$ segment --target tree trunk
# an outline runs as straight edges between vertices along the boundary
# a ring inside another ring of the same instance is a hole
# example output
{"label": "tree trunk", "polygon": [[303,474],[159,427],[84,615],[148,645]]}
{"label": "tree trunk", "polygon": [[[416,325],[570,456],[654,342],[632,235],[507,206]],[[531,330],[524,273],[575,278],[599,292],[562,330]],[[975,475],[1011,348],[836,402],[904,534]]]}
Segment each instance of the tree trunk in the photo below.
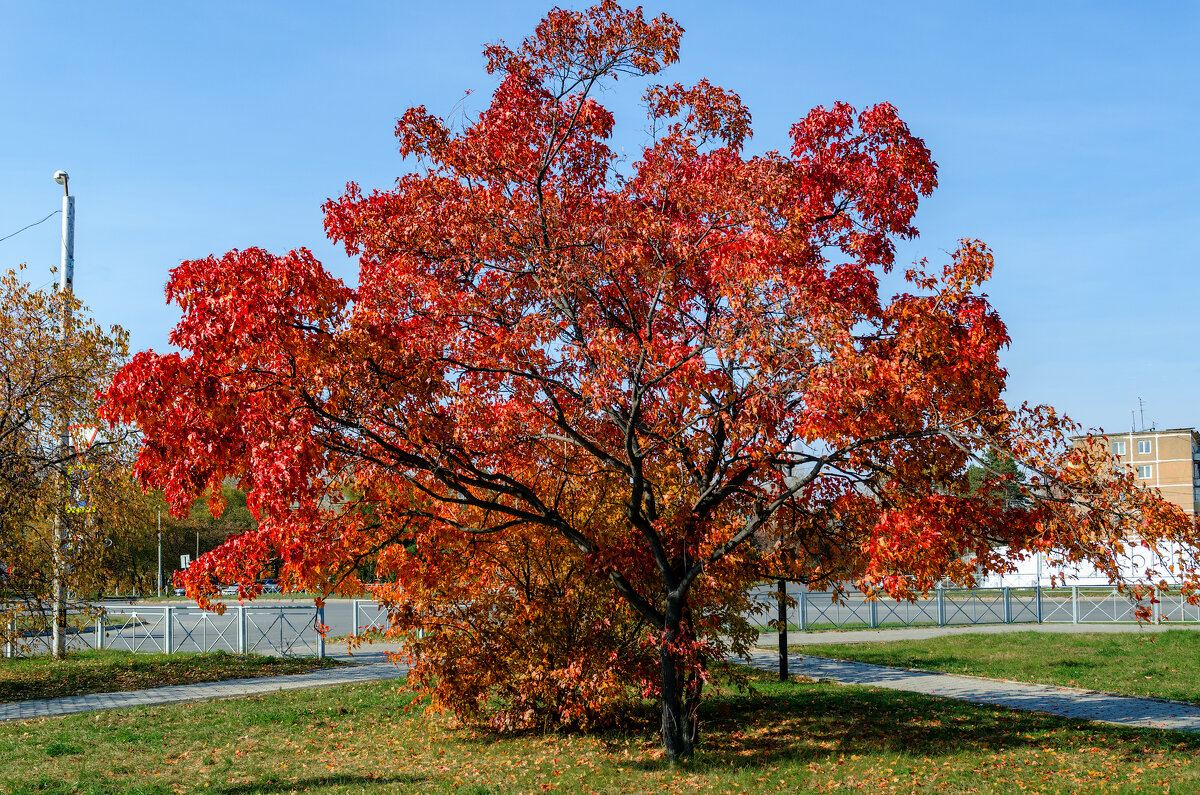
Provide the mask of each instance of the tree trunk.
{"label": "tree trunk", "polygon": [[66,603],[66,587],[65,583],[66,565],[64,549],[66,535],[65,522],[60,519],[61,509],[56,509],[54,520],[54,537],[51,606],[52,617],[51,636],[51,651],[53,659],[63,659],[66,654],[66,636],[67,626]]}
{"label": "tree trunk", "polygon": [[688,759],[692,756],[698,736],[697,714],[699,706],[702,681],[697,672],[690,669],[685,660],[680,659],[679,650],[674,647],[684,633],[681,605],[668,599],[666,627],[660,651],[660,668],[662,680],[662,734],[665,754],[671,761],[680,761]]}
{"label": "tree trunk", "polygon": [[789,678],[788,659],[788,652],[786,600],[786,580],[781,578],[778,581],[778,592],[777,615],[779,682],[787,682]]}

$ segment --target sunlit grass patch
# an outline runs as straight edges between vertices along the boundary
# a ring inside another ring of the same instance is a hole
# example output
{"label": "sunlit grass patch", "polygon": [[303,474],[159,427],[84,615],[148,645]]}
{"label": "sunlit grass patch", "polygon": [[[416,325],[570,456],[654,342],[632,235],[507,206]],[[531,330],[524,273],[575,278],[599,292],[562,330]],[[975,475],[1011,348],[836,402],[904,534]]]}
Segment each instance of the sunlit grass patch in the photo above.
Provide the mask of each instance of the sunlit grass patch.
{"label": "sunlit grass patch", "polygon": [[888,665],[1064,686],[1200,703],[1200,631],[1174,630],[1165,632],[1071,633],[1026,632],[993,634],[963,634],[916,640],[829,645],[793,646],[791,652]]}
{"label": "sunlit grass patch", "polygon": [[704,703],[701,748],[691,763],[673,766],[662,757],[653,711],[631,716],[624,730],[590,734],[501,734],[458,725],[447,716],[430,713],[395,681],[275,694],[246,699],[69,716],[0,726],[0,791],[52,793],[361,793],[454,792],[458,793],[823,792],[1100,792],[1150,790],[1197,791],[1200,738],[1176,733],[1112,728],[898,692],[812,683],[778,684],[769,675],[754,673],[749,691],[720,693]]}

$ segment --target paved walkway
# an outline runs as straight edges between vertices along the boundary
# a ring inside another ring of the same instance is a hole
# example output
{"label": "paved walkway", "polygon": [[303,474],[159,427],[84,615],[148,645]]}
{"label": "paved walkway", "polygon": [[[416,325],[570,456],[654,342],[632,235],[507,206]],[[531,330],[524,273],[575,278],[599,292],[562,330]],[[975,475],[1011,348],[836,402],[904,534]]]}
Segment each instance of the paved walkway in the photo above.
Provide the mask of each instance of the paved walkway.
{"label": "paved walkway", "polygon": [[[850,684],[922,693],[965,701],[1125,726],[1200,732],[1200,706],[1155,699],[1123,697],[1093,691],[919,671],[832,659],[808,654],[790,654],[789,669],[792,674]],[[0,704],[0,721],[29,719],[102,709],[151,706],[190,701],[229,698],[289,690],[399,678],[406,674],[406,668],[388,662],[385,655],[396,647],[377,645],[364,647],[352,657],[341,653],[333,656],[354,661],[355,665],[301,674],[175,686],[136,691],[99,694]],[[754,651],[749,664],[764,670],[778,671],[778,652],[769,649]]]}
{"label": "paved walkway", "polygon": [[[998,706],[1124,726],[1200,732],[1200,706],[1157,699],[1127,697],[1087,690],[913,670],[827,658],[808,654],[789,654],[789,673],[848,684],[863,685],[957,699],[973,703]],[[754,651],[750,664],[759,669],[778,671],[778,653],[774,650]]]}
{"label": "paved walkway", "polygon": [[407,674],[406,666],[398,666],[386,660],[387,647],[367,647],[352,657],[342,654],[331,655],[357,664],[299,674],[261,677],[162,687],[143,690],[92,694],[51,699],[33,700],[0,704],[0,721],[20,720],[104,709],[156,706],[165,704],[239,697],[290,690],[401,678]]}

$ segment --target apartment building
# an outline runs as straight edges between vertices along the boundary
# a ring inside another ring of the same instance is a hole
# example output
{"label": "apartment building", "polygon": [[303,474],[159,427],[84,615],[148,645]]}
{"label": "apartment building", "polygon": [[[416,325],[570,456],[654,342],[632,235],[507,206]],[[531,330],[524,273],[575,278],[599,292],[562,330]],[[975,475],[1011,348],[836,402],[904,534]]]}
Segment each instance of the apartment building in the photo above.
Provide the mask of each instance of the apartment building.
{"label": "apartment building", "polygon": [[[1193,428],[1148,430],[1104,434],[1112,453],[1120,462],[1134,469],[1138,481],[1149,487],[1157,488],[1165,499],[1181,508],[1190,515],[1200,514],[1200,432]],[[1081,442],[1084,436],[1072,441]]]}

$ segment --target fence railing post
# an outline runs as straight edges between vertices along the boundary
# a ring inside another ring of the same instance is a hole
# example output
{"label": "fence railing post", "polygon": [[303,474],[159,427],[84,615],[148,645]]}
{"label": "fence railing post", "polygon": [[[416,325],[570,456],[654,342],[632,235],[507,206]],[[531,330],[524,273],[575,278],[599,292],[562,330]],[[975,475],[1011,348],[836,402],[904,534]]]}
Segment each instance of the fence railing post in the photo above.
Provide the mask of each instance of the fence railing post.
{"label": "fence railing post", "polygon": [[806,608],[806,594],[807,588],[805,588],[800,591],[798,608],[799,612],[799,626],[801,631],[807,631]]}
{"label": "fence railing post", "polygon": [[1078,593],[1078,586],[1072,585],[1071,588],[1072,612],[1072,624],[1079,624]]}
{"label": "fence railing post", "polygon": [[5,646],[5,657],[10,659],[15,658],[16,654],[15,645],[15,637],[16,629],[15,620],[10,620],[7,625],[7,638]]}
{"label": "fence railing post", "polygon": [[104,615],[100,615],[95,618],[94,626],[95,640],[95,648],[102,651],[105,647],[105,619]]}
{"label": "fence railing post", "polygon": [[946,622],[944,592],[942,584],[938,583],[936,587],[937,601],[937,622],[939,627],[944,626]]}
{"label": "fence railing post", "polygon": [[317,658],[324,659],[326,655],[324,628],[324,606],[319,606],[317,609],[316,621],[320,628],[317,634]]}
{"label": "fence railing post", "polygon": [[1042,602],[1042,590],[1039,583],[1035,587],[1035,598],[1036,620],[1039,624],[1043,623]]}
{"label": "fence railing post", "polygon": [[245,605],[238,605],[237,610],[237,653],[240,655],[246,655],[246,630]]}
{"label": "fence railing post", "polygon": [[1160,623],[1161,613],[1161,602],[1156,601],[1151,604],[1152,610],[1152,620],[1153,624],[1157,625]]}
{"label": "fence railing post", "polygon": [[360,600],[354,599],[356,600],[352,600],[352,620],[351,633],[352,637],[358,637],[358,624],[360,609],[359,611]]}
{"label": "fence railing post", "polygon": [[868,602],[869,612],[869,623],[871,628],[874,629],[878,627],[877,610],[877,602],[873,599]]}
{"label": "fence railing post", "polygon": [[165,605],[163,622],[164,624],[164,641],[163,652],[170,655],[173,651],[173,623],[174,607]]}
{"label": "fence railing post", "polygon": [[1003,611],[1004,623],[1008,624],[1012,623],[1011,598],[1011,587],[1003,587]]}

